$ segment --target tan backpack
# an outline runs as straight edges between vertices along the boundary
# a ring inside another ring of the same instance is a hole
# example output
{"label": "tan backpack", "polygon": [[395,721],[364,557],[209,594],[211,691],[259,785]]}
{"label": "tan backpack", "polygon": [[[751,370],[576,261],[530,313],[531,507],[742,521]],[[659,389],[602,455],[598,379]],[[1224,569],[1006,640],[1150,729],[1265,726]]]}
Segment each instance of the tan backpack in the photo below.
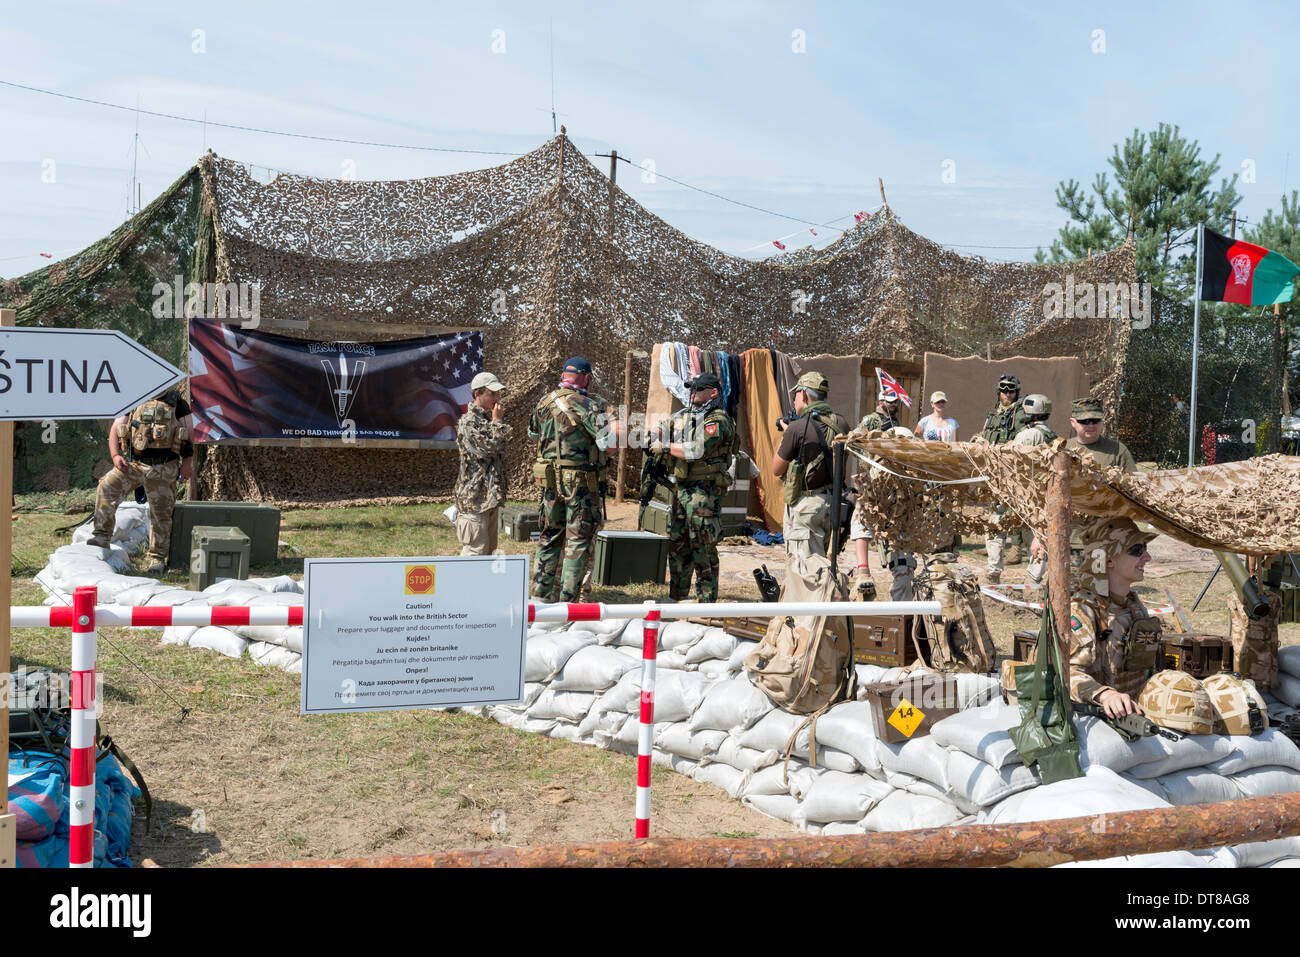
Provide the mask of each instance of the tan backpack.
{"label": "tan backpack", "polygon": [[[744,664],[752,683],[766,693],[776,705],[786,711],[810,716],[793,733],[786,747],[787,762],[799,733],[809,725],[810,764],[816,765],[815,719],[837,702],[852,699],[856,688],[851,620],[843,616],[813,616],[773,616],[761,643],[745,658]],[[848,600],[846,585],[833,573],[828,559],[815,555],[807,559],[789,561],[780,601],[820,602]]]}
{"label": "tan backpack", "polygon": [[918,631],[922,629],[929,643],[931,667],[937,671],[987,674],[993,669],[996,658],[996,651],[984,617],[978,582],[969,570],[956,564],[956,556],[952,556],[952,561],[928,562],[916,581],[922,598],[927,590],[941,604],[941,622],[935,622],[928,616],[918,616],[914,626]]}

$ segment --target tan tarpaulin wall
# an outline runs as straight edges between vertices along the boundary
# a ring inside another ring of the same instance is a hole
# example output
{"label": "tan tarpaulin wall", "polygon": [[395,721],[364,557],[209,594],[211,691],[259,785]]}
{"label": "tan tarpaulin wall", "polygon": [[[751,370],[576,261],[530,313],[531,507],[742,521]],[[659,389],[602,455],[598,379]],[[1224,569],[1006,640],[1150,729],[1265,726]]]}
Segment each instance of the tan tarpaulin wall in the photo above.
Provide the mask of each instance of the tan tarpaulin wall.
{"label": "tan tarpaulin wall", "polygon": [[933,391],[944,391],[948,397],[948,414],[959,421],[959,438],[963,441],[971,440],[982,432],[987,415],[997,400],[997,381],[1003,374],[1014,374],[1021,380],[1021,397],[1034,393],[1045,394],[1054,407],[1048,424],[1059,434],[1067,438],[1074,436],[1068,421],[1071,401],[1089,394],[1089,381],[1081,360],[1071,357],[1038,359],[1022,357],[990,361],[981,357],[953,358],[926,351],[924,359],[924,397],[917,403],[922,415],[930,415],[929,396]]}

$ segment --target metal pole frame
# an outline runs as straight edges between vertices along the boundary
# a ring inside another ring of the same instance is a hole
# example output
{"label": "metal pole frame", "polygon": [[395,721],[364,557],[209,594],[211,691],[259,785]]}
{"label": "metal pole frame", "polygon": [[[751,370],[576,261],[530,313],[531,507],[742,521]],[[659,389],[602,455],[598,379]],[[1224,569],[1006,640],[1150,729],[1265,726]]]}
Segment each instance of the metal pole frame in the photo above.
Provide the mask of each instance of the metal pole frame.
{"label": "metal pole frame", "polygon": [[1197,229],[1197,259],[1194,306],[1194,323],[1192,349],[1192,369],[1191,392],[1189,408],[1189,451],[1188,468],[1195,467],[1197,388],[1199,345],[1199,305],[1201,300],[1202,286],[1204,223],[1199,223]]}

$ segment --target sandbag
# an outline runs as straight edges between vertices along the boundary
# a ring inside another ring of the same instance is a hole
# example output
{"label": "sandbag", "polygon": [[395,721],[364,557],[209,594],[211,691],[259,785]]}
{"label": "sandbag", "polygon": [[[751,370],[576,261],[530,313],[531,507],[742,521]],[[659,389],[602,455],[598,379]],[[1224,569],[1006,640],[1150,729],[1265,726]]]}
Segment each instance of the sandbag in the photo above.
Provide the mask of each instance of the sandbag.
{"label": "sandbag", "polygon": [[707,660],[691,666],[699,672],[713,680],[725,680],[735,675],[735,670],[729,668],[727,661],[721,660]]}
{"label": "sandbag", "polygon": [[1229,777],[1245,797],[1258,797],[1300,791],[1300,771],[1291,768],[1266,766],[1248,770]]}
{"label": "sandbag", "polygon": [[1160,759],[1164,754],[1153,737],[1145,737],[1135,742],[1128,742],[1106,722],[1096,717],[1076,715],[1075,721],[1079,742],[1079,765],[1086,770],[1090,766],[1104,767],[1116,772],[1124,772],[1141,763]]}
{"label": "sandbag", "polygon": [[548,735],[557,723],[555,718],[533,718],[525,714],[517,727],[522,731],[535,734]]}
{"label": "sandbag", "polygon": [[841,751],[851,756],[859,766],[870,771],[878,771],[881,766],[876,750],[877,743],[871,719],[872,707],[868,702],[843,702],[833,707],[818,720],[817,737],[819,748],[823,746]]}
{"label": "sandbag", "polygon": [[693,732],[686,722],[675,722],[667,726],[655,739],[655,747],[661,750],[699,761],[715,753],[728,736],[723,731],[707,731]]}
{"label": "sandbag", "polygon": [[693,779],[700,782],[714,785],[723,789],[733,798],[739,798],[745,775],[741,771],[723,764],[699,764],[694,770],[692,775]]}
{"label": "sandbag", "polygon": [[743,670],[744,664],[744,659],[760,644],[756,641],[744,640],[738,640],[735,648],[729,657],[727,662],[729,671],[736,672]]}
{"label": "sandbag", "polygon": [[170,626],[164,628],[160,643],[188,646],[190,639],[198,630],[198,626]]}
{"label": "sandbag", "polygon": [[894,791],[890,785],[861,774],[843,773],[835,771],[828,771],[815,780],[810,791],[804,798],[795,818],[815,823],[840,822],[859,822],[870,809]]}
{"label": "sandbag", "polygon": [[[625,713],[602,709],[602,700],[598,699],[584,719],[579,724],[581,735],[584,739],[599,732],[610,734],[617,732],[629,718]],[[540,683],[537,687],[544,688]]]}
{"label": "sandbag", "polygon": [[662,623],[659,634],[659,651],[679,650],[684,654],[704,636],[707,626],[683,620],[673,620]]}
{"label": "sandbag", "polygon": [[930,734],[899,744],[878,742],[876,751],[883,768],[908,774],[931,782],[945,791],[949,790],[947,775],[947,761],[948,751],[937,743]]}
{"label": "sandbag", "polygon": [[[1280,670],[1278,676],[1277,683],[1271,690],[1273,695],[1291,707],[1300,707],[1300,678],[1287,671]],[[1282,661],[1288,660],[1286,654],[1292,648],[1300,648],[1300,646],[1290,646],[1281,649]]]}
{"label": "sandbag", "polygon": [[1153,778],[1136,781],[1141,786],[1153,786],[1151,790],[1175,807],[1240,799],[1240,791],[1230,779],[1205,768],[1190,768]]}
{"label": "sandbag", "polygon": [[834,821],[824,825],[821,832],[823,836],[845,836],[858,835],[867,833],[866,828],[859,822]]}
{"label": "sandbag", "polygon": [[1022,764],[1012,764],[998,769],[960,750],[947,751],[948,756],[945,774],[949,791],[956,797],[960,797],[959,807],[963,804],[968,813],[994,804],[1020,791],[1039,786],[1040,780],[1035,770]]}
{"label": "sandbag", "polygon": [[1171,807],[1169,803],[1106,767],[1096,765],[1086,768],[1084,777],[1068,779],[1018,792],[979,814],[979,822],[990,824],[1024,823],[1042,820],[1063,819],[1126,811]]}
{"label": "sandbag", "polygon": [[785,769],[781,762],[752,772],[748,775],[742,793],[745,796],[781,795],[790,796],[789,786],[786,779]]}
{"label": "sandbag", "polygon": [[721,680],[712,685],[691,719],[691,730],[717,730],[733,733],[740,733],[750,728],[775,707],[769,698],[749,681],[748,676],[743,674],[733,678]]}
{"label": "sandbag", "polygon": [[121,589],[115,594],[112,604],[134,607],[143,604],[155,593],[170,588],[153,579],[148,579]]}
{"label": "sandbag", "polygon": [[743,771],[757,770],[781,760],[781,755],[775,750],[762,751],[741,746],[736,738],[727,735],[715,752],[704,759],[706,763],[724,763]]}
{"label": "sandbag", "polygon": [[1295,678],[1300,678],[1300,645],[1290,645],[1279,649],[1279,669]]}
{"label": "sandbag", "polygon": [[[772,710],[746,731],[739,735],[739,742],[742,746],[762,751],[773,749],[783,753],[791,736],[804,721],[804,717],[777,709]],[[806,742],[807,727],[801,733]]]}
{"label": "sandbag", "polygon": [[867,831],[886,832],[948,826],[954,823],[964,815],[952,804],[936,798],[895,791],[881,800],[863,819],[861,824]]}
{"label": "sandbag", "polygon": [[567,660],[551,683],[551,689],[555,691],[590,692],[602,692],[615,685],[624,674],[637,667],[636,663],[611,648],[595,645],[579,649]]}
{"label": "sandbag", "polygon": [[726,661],[735,650],[739,639],[720,628],[714,627],[708,627],[704,631],[700,639],[691,646],[686,655],[686,662],[692,664],[698,664],[707,660],[714,659]]}
{"label": "sandbag", "polygon": [[631,622],[631,619],[619,618],[617,619],[607,619],[602,621],[582,622],[583,628],[595,634],[600,645],[606,646],[615,644]]}
{"label": "sandbag", "polygon": [[[693,672],[675,671],[655,672],[654,717],[656,722],[668,723],[685,720],[693,714],[713,684],[708,678]],[[633,669],[623,675],[619,682],[603,695],[602,706],[608,710],[621,711],[631,714],[639,714],[639,707],[641,684],[641,673],[639,669]]]}
{"label": "sandbag", "polygon": [[1269,765],[1290,767],[1300,771],[1300,749],[1277,728],[1267,727],[1260,735],[1231,735],[1228,740],[1233,744],[1234,750],[1227,756],[1207,766],[1219,774],[1230,775],[1254,768]]}
{"label": "sandbag", "polygon": [[280,645],[264,642],[250,642],[246,649],[251,659],[265,667],[273,667],[286,668],[301,660],[301,654]]}
{"label": "sandbag", "polygon": [[792,822],[799,801],[788,794],[778,794],[768,795],[747,793],[741,798],[742,804],[752,808],[769,817],[786,822]]}
{"label": "sandbag", "polygon": [[1147,760],[1128,769],[1126,773],[1135,778],[1149,778],[1188,768],[1207,766],[1220,759],[1228,757],[1235,749],[1231,737],[1209,734],[1205,735],[1186,735],[1175,742],[1161,736],[1145,737],[1131,745],[1136,749],[1149,743],[1153,745],[1158,755],[1154,760]]}
{"label": "sandbag", "polygon": [[587,631],[570,631],[560,633],[546,634],[530,637],[526,644],[525,681],[550,681],[574,653],[580,649],[596,642],[595,636]]}
{"label": "sandbag", "polygon": [[532,719],[556,719],[568,721],[577,724],[585,718],[591,709],[596,697],[595,693],[557,691],[552,687],[547,687],[527,710],[528,717]]}
{"label": "sandbag", "polygon": [[226,628],[211,626],[205,626],[197,629],[189,639],[188,646],[194,648],[205,648],[213,650],[230,657],[237,658],[242,657],[249,643],[246,639],[241,638]]}
{"label": "sandbag", "polygon": [[583,739],[578,725],[573,723],[561,720],[556,723],[549,733],[550,737],[577,743],[581,743]]}
{"label": "sandbag", "polygon": [[791,760],[788,770],[782,762],[781,766],[786,777],[789,793],[799,801],[803,801],[811,791],[818,779],[830,772],[824,768],[816,768]]}
{"label": "sandbag", "polygon": [[1300,837],[1292,836],[1265,841],[1231,846],[1236,854],[1241,867],[1261,867],[1287,857],[1300,857]]}
{"label": "sandbag", "polygon": [[931,737],[942,746],[960,751],[997,769],[1013,764],[1023,763],[1007,731],[1020,723],[1021,717],[1018,707],[997,701],[954,714],[937,722],[931,727]]}

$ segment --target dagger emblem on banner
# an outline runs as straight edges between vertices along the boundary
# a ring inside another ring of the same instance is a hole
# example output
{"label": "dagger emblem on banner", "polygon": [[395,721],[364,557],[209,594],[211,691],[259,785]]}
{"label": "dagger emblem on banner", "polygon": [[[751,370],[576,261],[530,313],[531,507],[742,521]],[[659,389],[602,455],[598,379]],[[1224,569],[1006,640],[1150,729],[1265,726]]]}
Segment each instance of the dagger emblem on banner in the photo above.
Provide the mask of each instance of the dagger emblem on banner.
{"label": "dagger emblem on banner", "polygon": [[366,360],[354,360],[353,366],[350,370],[345,354],[340,348],[337,369],[331,360],[322,359],[321,363],[326,371],[337,419],[341,429],[347,418],[366,368]]}

